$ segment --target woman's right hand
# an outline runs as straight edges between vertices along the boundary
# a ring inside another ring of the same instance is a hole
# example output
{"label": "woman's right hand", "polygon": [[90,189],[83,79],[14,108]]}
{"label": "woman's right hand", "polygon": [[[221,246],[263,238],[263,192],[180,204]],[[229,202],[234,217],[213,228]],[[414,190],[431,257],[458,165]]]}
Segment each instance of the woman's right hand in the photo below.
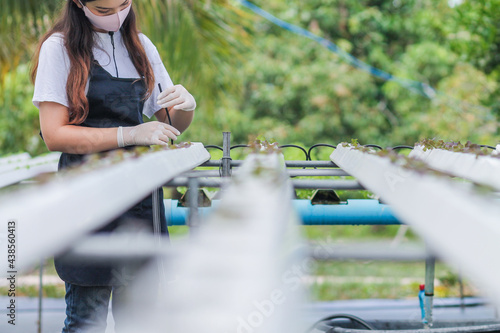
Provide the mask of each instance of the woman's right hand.
{"label": "woman's right hand", "polygon": [[[176,140],[177,136],[181,134],[176,128],[165,123],[157,121],[153,121],[130,127],[122,127],[123,142],[123,146],[136,145],[168,145],[169,139]],[[118,141],[120,146],[120,128],[118,131]]]}

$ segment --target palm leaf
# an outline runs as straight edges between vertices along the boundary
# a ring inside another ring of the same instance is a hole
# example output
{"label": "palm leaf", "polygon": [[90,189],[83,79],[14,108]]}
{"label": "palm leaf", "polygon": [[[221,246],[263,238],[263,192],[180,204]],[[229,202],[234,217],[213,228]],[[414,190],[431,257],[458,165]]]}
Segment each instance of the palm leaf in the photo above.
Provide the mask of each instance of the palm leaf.
{"label": "palm leaf", "polygon": [[[238,59],[239,52],[249,40],[244,30],[250,26],[250,21],[244,12],[230,4],[228,0],[145,0],[133,2],[138,12],[140,26],[146,35],[155,43],[174,82],[182,83],[191,90],[196,91],[197,97],[210,101],[225,90],[234,89],[232,69]],[[0,85],[7,72],[11,71],[21,63],[29,61],[33,53],[37,40],[48,29],[61,8],[66,4],[62,0],[0,0],[2,10],[0,14]]]}
{"label": "palm leaf", "polygon": [[244,29],[250,27],[251,21],[245,12],[232,5],[226,0],[206,0],[188,1],[172,0],[164,1],[152,0],[148,2],[136,3],[141,20],[140,24],[144,31],[155,43],[174,82],[182,83],[190,90],[195,91],[198,99],[202,99],[208,110],[212,109],[215,97],[220,96],[225,92],[233,91],[238,86],[234,84],[234,68],[241,59],[240,52],[249,43],[249,37]]}
{"label": "palm leaf", "polygon": [[53,17],[58,8],[62,5],[61,1],[53,0],[38,1],[34,0],[0,0],[0,42],[0,83],[2,82],[7,72],[11,71],[21,63],[28,61],[31,57],[36,42],[42,32],[47,30],[51,23],[50,17]]}

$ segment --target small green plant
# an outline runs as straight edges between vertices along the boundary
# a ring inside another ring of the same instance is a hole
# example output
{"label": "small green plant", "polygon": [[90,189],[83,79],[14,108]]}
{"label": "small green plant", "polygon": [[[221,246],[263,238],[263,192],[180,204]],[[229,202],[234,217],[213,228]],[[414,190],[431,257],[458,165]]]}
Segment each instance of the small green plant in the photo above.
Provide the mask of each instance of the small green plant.
{"label": "small green plant", "polygon": [[251,153],[258,154],[268,154],[281,153],[281,150],[278,143],[273,141],[269,141],[265,139],[261,140],[262,139],[256,139],[248,144],[248,145],[250,149]]}
{"label": "small green plant", "polygon": [[490,150],[477,144],[472,143],[468,140],[464,145],[460,141],[456,142],[444,142],[443,140],[429,139],[423,139],[415,144],[415,146],[422,146],[424,151],[435,149],[440,149],[455,152],[474,154],[477,156],[483,156],[500,157],[497,155],[493,155],[491,150]]}
{"label": "small green plant", "polygon": [[355,146],[351,144],[346,143],[342,143],[342,147],[352,147],[352,149],[362,151],[360,152],[366,153],[377,156],[387,158],[393,163],[405,169],[414,171],[420,174],[431,174],[435,176],[453,177],[453,175],[440,171],[431,168],[422,160],[399,154],[395,151],[391,149],[374,150],[368,147],[363,146],[359,145]]}

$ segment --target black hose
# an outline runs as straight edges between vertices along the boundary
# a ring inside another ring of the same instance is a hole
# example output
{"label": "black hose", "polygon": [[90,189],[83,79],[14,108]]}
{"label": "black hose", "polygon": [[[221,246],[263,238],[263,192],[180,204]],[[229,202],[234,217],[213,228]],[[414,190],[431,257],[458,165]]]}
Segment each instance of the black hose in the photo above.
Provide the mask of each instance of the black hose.
{"label": "black hose", "polygon": [[[366,322],[360,318],[353,315],[345,314],[336,314],[324,318],[319,320],[312,325],[311,328],[306,331],[306,333],[310,332],[314,329],[315,329],[317,325],[323,322],[330,320],[337,319],[341,319],[343,318],[348,319],[363,326],[368,330],[374,330],[374,328]],[[330,332],[331,330],[327,331]]]}
{"label": "black hose", "polygon": [[280,150],[282,148],[296,148],[302,150],[305,155],[307,161],[311,160],[309,155],[305,148],[298,145],[290,144],[287,144],[279,146]]}
{"label": "black hose", "polygon": [[497,148],[489,145],[478,145],[482,148],[488,148],[493,150],[497,150],[495,149]]}
{"label": "black hose", "polygon": [[394,151],[402,149],[411,149],[411,150],[415,148],[413,146],[403,145],[397,145],[399,146],[395,146],[391,148],[391,150],[395,150]]}
{"label": "black hose", "polygon": [[231,150],[235,148],[248,148],[249,146],[250,145],[243,144],[239,144],[237,145],[231,146],[230,149]]}
{"label": "black hose", "polygon": [[381,146],[374,144],[366,144],[368,145],[363,145],[363,147],[371,148],[375,148],[380,150],[384,150],[383,149]]}
{"label": "black hose", "polygon": [[312,160],[312,157],[311,152],[314,148],[321,147],[327,147],[331,148],[336,149],[337,146],[329,144],[323,143],[317,143],[319,144],[314,144],[314,145],[310,147],[307,154],[308,154],[310,160]]}
{"label": "black hose", "polygon": [[223,148],[219,146],[215,145],[205,145],[204,148],[207,149],[211,148],[216,149],[223,151]]}
{"label": "black hose", "polygon": [[[378,333],[489,333],[498,332],[500,328],[500,324],[486,324],[482,325],[478,325],[472,326],[465,325],[452,327],[432,328],[410,329],[406,329],[388,330],[384,329],[380,330],[373,330],[373,332]],[[326,333],[364,333],[365,330],[352,329],[336,327],[331,329]]]}

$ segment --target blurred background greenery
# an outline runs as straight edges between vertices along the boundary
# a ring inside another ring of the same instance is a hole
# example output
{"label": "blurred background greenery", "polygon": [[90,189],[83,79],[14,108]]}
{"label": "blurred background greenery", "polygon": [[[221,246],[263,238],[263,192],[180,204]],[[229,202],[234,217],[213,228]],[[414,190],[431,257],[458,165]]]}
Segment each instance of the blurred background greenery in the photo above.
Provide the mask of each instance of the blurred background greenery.
{"label": "blurred background greenery", "polygon": [[[295,143],[307,146],[320,142],[335,144],[357,138],[362,143],[373,143],[381,145],[412,144],[423,138],[466,141],[494,145],[500,141],[498,126],[500,115],[500,0],[256,0],[252,2],[278,17],[327,39],[366,63],[399,77],[429,84],[439,92],[433,100],[412,92],[393,82],[386,82],[349,65],[337,55],[315,42],[282,29],[248,11],[235,0],[134,0],[141,30],[155,43],[174,82],[183,84],[197,99],[196,119],[180,140],[200,141],[206,144],[222,144],[222,131],[232,131],[233,143],[245,143],[253,136],[262,135],[283,144]],[[33,87],[29,80],[30,61],[38,40],[49,27],[66,1],[60,0],[0,0],[0,155],[24,151],[37,155],[47,151],[39,136],[38,110],[31,103]],[[415,296],[423,279],[423,263],[402,264],[358,263],[319,263],[314,272],[316,277],[329,276],[366,277],[364,281],[340,280],[311,281],[314,298],[320,300],[346,298]],[[399,226],[319,226],[303,228],[307,238],[394,238]],[[441,296],[457,295],[456,272],[439,265],[438,274]],[[315,150],[317,159],[327,159],[331,149]],[[302,159],[301,153],[285,150],[287,159]],[[55,288],[46,293],[60,298],[65,291]],[[175,236],[187,232],[181,227],[173,227],[170,232]],[[390,276],[393,280],[373,281],[376,276]],[[409,232],[407,237],[413,241],[417,237]],[[305,198],[311,193],[298,193]]]}
{"label": "blurred background greenery", "polygon": [[[256,0],[252,2],[278,17],[328,39],[366,63],[402,78],[428,83],[439,92],[436,98],[430,99],[410,91],[393,82],[386,82],[347,64],[338,56],[315,42],[282,29],[248,11],[235,0],[142,0],[134,2],[142,31],[155,43],[174,82],[184,84],[198,100],[196,120],[180,140],[200,141],[209,144],[221,144],[223,130],[232,132],[234,143],[246,143],[251,135],[263,135],[280,143],[298,143],[306,145],[322,142],[334,144],[356,138],[362,143],[374,143],[382,145],[412,144],[422,138],[434,137],[446,140],[470,140],[476,143],[495,145],[499,141],[500,93],[498,86],[500,71],[500,0],[469,1],[425,0]],[[38,111],[31,103],[33,88],[28,78],[30,60],[40,36],[46,31],[64,3],[60,0],[1,0],[0,47],[0,155],[26,150],[34,155],[45,152],[46,148],[39,137]]]}

